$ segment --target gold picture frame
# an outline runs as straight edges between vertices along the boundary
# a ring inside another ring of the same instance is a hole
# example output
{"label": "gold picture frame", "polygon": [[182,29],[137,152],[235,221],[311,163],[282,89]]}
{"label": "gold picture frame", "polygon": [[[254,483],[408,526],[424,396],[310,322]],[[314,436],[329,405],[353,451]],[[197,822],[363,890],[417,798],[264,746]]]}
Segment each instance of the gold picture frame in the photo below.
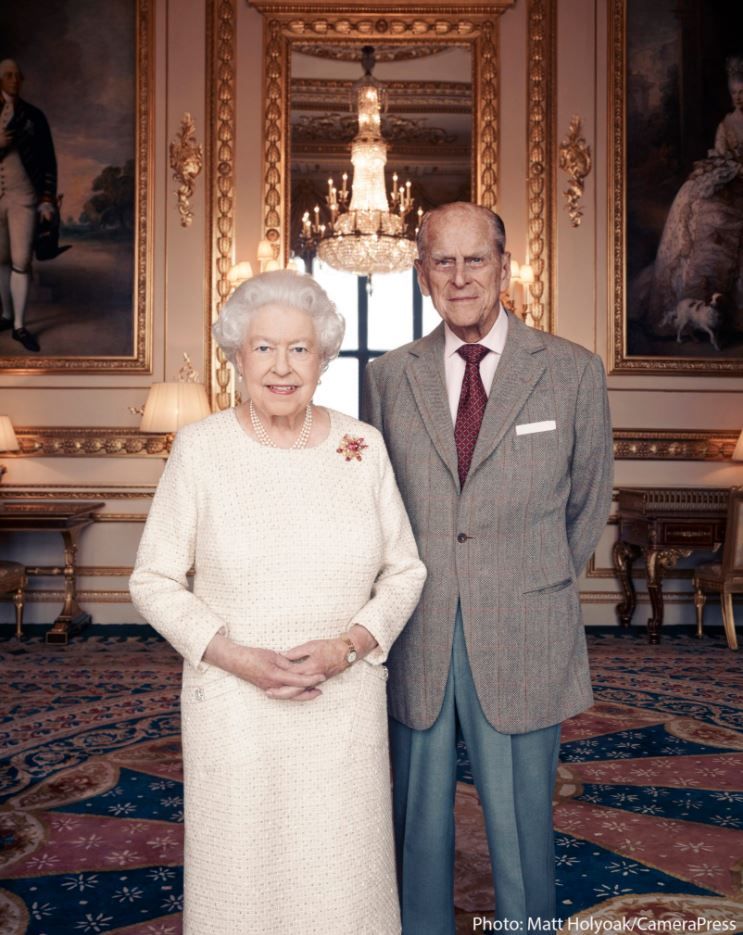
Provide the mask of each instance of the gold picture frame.
{"label": "gold picture frame", "polygon": [[[648,5],[639,0],[609,0],[609,209],[608,213],[610,374],[740,377],[743,373],[743,309],[738,309],[725,277],[709,275],[703,296],[699,275],[678,274],[676,290],[662,289],[666,269],[675,268],[672,237],[683,208],[682,199],[692,202],[691,179],[704,173],[716,143],[715,129],[729,104],[725,88],[725,57],[739,49],[738,30],[717,10],[699,5],[699,17],[676,17],[662,5]],[[711,331],[681,308],[682,302],[697,303],[700,317],[712,309]],[[688,85],[705,88],[705,96],[683,93]],[[704,57],[703,48],[717,50],[715,62]],[[656,55],[650,46],[657,41]]]}
{"label": "gold picture frame", "polygon": [[[121,338],[121,353],[95,352],[95,333],[91,339],[92,354],[46,353],[43,329],[39,335],[41,353],[25,353],[0,354],[0,371],[5,375],[54,374],[151,373],[152,343],[152,236],[151,232],[153,161],[154,157],[153,110],[154,64],[153,52],[155,12],[153,0],[132,0],[133,54],[131,78],[133,89],[133,170],[130,176],[134,187],[133,204],[127,201],[127,233],[118,249],[127,251],[127,264],[131,261],[132,277],[125,290],[126,302],[131,293],[131,322],[126,325],[126,336]],[[61,245],[73,238],[71,258],[75,256],[74,228],[70,228],[65,236],[65,222],[73,223],[77,229],[83,230],[82,219],[68,217],[68,195],[60,208],[62,224],[60,235]],[[106,16],[85,24],[87,31],[106,30]],[[60,176],[60,191],[72,184],[69,177]],[[85,277],[89,268],[84,262],[74,275]],[[101,174],[119,168],[124,175],[129,169],[111,165]],[[91,205],[96,197],[96,181],[92,185]],[[52,135],[56,125],[50,116]],[[34,323],[29,321],[30,330],[36,331]],[[64,276],[70,277],[73,273],[65,269]],[[52,88],[51,97],[55,101],[55,92]],[[50,264],[59,263],[59,259],[53,259]],[[102,322],[106,310],[102,308]]]}

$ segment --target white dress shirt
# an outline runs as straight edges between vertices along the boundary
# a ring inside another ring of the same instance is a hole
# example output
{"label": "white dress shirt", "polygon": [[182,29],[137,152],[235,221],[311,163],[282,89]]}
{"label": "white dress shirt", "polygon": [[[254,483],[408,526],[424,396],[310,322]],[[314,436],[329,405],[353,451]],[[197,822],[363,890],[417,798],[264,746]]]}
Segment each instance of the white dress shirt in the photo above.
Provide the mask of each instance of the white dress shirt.
{"label": "white dress shirt", "polygon": [[[446,386],[452,421],[452,425],[456,424],[456,417],[466,365],[465,361],[457,352],[458,348],[465,344],[445,323],[445,336],[444,359]],[[491,352],[480,361],[479,369],[485,392],[489,396],[495,373],[506,342],[508,326],[507,312],[500,304],[500,312],[489,333],[476,343],[488,348]]]}

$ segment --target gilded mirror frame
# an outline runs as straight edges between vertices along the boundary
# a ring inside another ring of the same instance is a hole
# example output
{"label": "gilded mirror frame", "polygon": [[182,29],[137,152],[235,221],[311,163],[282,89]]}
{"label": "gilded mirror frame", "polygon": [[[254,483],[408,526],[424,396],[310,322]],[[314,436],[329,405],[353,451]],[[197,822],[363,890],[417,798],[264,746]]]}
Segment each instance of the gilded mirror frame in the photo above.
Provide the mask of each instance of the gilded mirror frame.
{"label": "gilded mirror frame", "polygon": [[403,11],[386,3],[365,3],[362,8],[330,2],[301,3],[284,0],[253,0],[252,4],[264,17],[264,60],[265,64],[263,138],[263,237],[273,244],[276,257],[283,266],[287,258],[289,199],[289,95],[290,57],[294,43],[332,44],[347,43],[391,45],[397,43],[467,47],[472,56],[473,108],[471,176],[474,201],[494,209],[497,202],[499,129],[498,21],[501,14],[514,4],[514,0],[497,0],[486,7],[469,4],[410,3]]}
{"label": "gilded mirror frame", "polygon": [[[247,0],[263,17],[264,101],[262,136],[262,237],[274,244],[277,260],[285,262],[288,203],[288,132],[289,58],[292,42],[414,42],[469,45],[473,62],[473,200],[495,210],[498,196],[500,67],[498,46],[500,16],[515,5],[515,0],[493,0],[487,3],[441,3],[436,0],[415,0],[402,6],[386,0],[364,0],[363,5],[346,0]],[[221,410],[232,404],[232,373],[223,353],[211,342],[208,329],[232,289],[229,279],[235,231],[234,192],[236,63],[235,58],[236,4],[246,0],[207,0],[207,52],[211,94],[208,99],[210,187],[210,315],[205,325],[213,366],[210,382],[214,404]],[[525,176],[529,254],[535,278],[531,288],[533,325],[543,330],[553,331],[554,258],[551,245],[554,241],[555,214],[554,193],[556,30],[556,0],[527,0],[527,162]]]}

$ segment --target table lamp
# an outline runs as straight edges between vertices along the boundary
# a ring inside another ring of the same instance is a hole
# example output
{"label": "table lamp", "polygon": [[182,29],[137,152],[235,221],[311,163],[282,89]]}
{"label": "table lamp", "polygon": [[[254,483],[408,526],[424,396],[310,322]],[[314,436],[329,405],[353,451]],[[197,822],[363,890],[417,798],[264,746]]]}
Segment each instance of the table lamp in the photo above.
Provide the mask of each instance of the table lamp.
{"label": "table lamp", "polygon": [[732,456],[732,460],[739,461],[743,461],[743,429],[739,436],[734,450]]}
{"label": "table lamp", "polygon": [[209,415],[211,411],[205,388],[201,382],[158,382],[151,386],[145,403],[140,428],[143,433],[166,433],[166,448],[169,453],[174,436],[178,429],[185,425],[199,420]]}
{"label": "table lamp", "polygon": [[[20,445],[15,434],[11,420],[8,416],[2,415],[0,418],[0,451],[16,451],[20,450]],[[0,464],[0,482],[6,471],[6,467]]]}

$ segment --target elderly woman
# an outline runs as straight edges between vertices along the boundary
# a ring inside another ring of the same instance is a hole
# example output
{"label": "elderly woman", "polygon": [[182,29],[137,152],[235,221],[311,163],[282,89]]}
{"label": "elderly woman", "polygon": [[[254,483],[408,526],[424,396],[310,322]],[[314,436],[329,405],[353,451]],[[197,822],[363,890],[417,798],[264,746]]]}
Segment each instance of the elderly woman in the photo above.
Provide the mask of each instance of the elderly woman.
{"label": "elderly woman", "polygon": [[[237,370],[246,402],[180,430],[154,499],[130,584],[135,607],[184,657],[182,705],[185,788],[185,932],[191,935],[239,935],[290,932],[386,935],[400,931],[391,827],[384,659],[418,600],[425,576],[381,436],[369,425],[311,403],[321,373],[339,350],[345,325],[322,289],[308,276],[280,270],[250,279],[231,296],[214,328],[215,337]],[[186,575],[195,568],[192,591]]]}

